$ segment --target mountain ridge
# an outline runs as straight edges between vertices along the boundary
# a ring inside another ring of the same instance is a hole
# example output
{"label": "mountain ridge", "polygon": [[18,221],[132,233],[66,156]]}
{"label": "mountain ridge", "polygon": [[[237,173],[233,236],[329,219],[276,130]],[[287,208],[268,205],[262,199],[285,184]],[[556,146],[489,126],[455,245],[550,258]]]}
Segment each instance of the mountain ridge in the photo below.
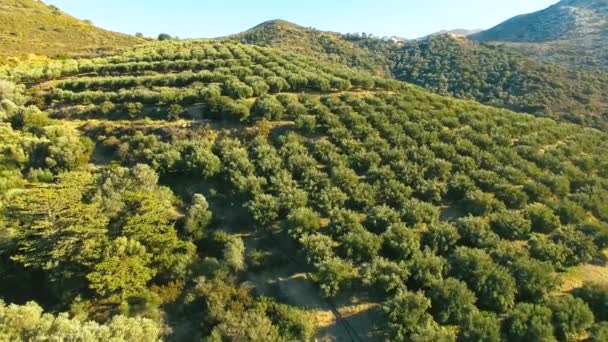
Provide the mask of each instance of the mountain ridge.
{"label": "mountain ridge", "polygon": [[470,36],[470,39],[481,42],[489,42],[502,44],[518,50],[532,57],[550,62],[572,66],[577,66],[608,68],[608,53],[605,48],[608,44],[608,0],[564,0],[540,11],[516,16],[487,30]]}

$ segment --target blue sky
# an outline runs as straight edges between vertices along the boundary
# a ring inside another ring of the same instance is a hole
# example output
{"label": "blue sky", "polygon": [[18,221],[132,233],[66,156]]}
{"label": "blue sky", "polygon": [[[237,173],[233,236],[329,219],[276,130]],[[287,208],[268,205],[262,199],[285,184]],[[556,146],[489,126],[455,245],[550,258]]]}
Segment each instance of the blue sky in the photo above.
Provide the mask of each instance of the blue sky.
{"label": "blue sky", "polygon": [[558,1],[556,0],[417,0],[301,0],[297,1],[279,0],[119,0],[46,0],[46,2],[57,6],[66,12],[81,19],[90,19],[96,25],[110,30],[132,34],[139,32],[155,38],[161,31],[184,38],[206,38],[222,36],[242,31],[270,19],[285,19],[304,26],[345,33],[364,32],[380,36],[400,36],[408,38],[417,38],[443,29],[466,28],[489,28],[515,15],[540,10]]}

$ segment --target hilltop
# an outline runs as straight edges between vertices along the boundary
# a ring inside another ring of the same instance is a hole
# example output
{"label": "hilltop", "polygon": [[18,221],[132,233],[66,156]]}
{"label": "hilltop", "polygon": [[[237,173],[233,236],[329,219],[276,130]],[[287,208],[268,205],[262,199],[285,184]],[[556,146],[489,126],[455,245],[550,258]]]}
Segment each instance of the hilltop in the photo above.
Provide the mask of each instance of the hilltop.
{"label": "hilltop", "polygon": [[[331,62],[340,63],[351,67],[381,75],[388,75],[388,61],[385,55],[369,49],[354,40],[347,39],[347,36],[338,33],[321,31],[313,28],[308,28],[283,20],[272,20],[260,24],[246,31],[226,38],[249,44],[272,47],[296,52]],[[383,42],[383,48],[390,43]]]}
{"label": "hilltop", "polygon": [[0,0],[0,56],[15,56],[33,54],[47,56],[92,54],[141,43],[145,40],[136,37],[104,30],[96,27],[92,24],[75,18],[54,7],[35,0]]}
{"label": "hilltop", "polygon": [[563,0],[558,3],[538,12],[516,16],[488,30],[469,36],[474,40],[486,42],[501,42],[543,60],[574,66],[599,67],[608,68],[608,53],[606,47],[608,43],[608,0]]}

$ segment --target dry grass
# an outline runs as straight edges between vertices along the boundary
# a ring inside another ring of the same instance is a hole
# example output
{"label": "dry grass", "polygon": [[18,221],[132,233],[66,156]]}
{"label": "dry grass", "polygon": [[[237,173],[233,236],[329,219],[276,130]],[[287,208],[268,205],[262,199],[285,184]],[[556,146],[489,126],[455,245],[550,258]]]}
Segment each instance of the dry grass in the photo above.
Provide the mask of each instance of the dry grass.
{"label": "dry grass", "polygon": [[77,19],[41,2],[33,0],[0,0],[0,55],[9,56],[17,56],[31,54],[50,56],[75,55],[89,55],[112,51],[119,48],[144,42],[144,40],[136,37],[100,29],[84,21]]}
{"label": "dry grass", "polygon": [[[563,274],[561,278],[562,281],[561,292],[568,292],[580,287],[587,282],[599,283],[608,285],[608,264],[605,262],[599,262],[592,264],[585,264],[574,268]],[[603,251],[604,257],[608,256],[608,251]]]}

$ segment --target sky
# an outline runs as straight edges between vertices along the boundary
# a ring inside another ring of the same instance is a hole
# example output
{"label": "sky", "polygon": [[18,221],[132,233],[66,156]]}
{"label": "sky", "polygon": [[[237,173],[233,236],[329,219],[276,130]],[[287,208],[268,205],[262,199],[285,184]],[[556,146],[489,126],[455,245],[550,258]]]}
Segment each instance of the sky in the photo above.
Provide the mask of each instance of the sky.
{"label": "sky", "polygon": [[183,38],[214,38],[240,32],[270,19],[284,19],[308,27],[314,27],[321,30],[348,33],[364,32],[380,36],[398,36],[408,38],[417,38],[445,29],[487,29],[515,15],[532,12],[548,7],[558,0],[395,0],[301,0],[297,1],[279,0],[65,0],[45,0],[77,18],[90,20],[96,25],[105,29],[131,34],[139,32],[154,38],[160,33],[166,33]]}

